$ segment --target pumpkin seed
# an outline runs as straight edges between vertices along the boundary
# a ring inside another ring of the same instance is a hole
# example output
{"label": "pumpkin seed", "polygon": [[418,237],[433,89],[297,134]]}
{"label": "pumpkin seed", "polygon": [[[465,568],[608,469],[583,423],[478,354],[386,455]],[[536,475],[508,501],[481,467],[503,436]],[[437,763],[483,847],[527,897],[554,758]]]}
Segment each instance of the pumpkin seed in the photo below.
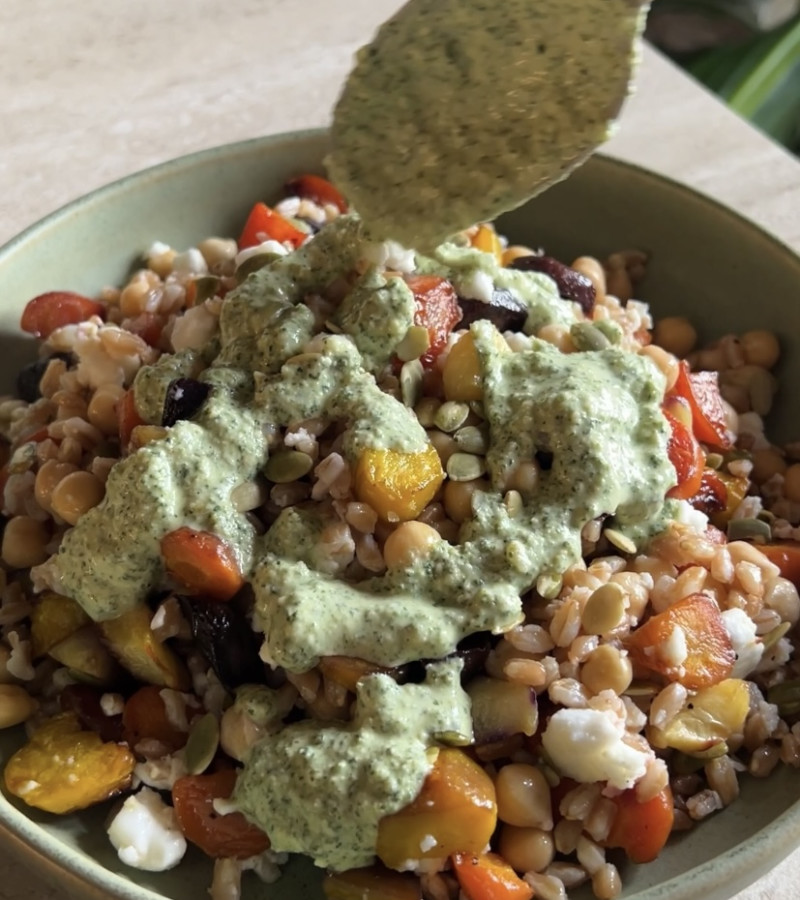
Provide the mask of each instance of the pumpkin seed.
{"label": "pumpkin seed", "polygon": [[793,717],[800,713],[800,679],[792,679],[773,686],[768,689],[767,696],[768,702],[777,705],[781,717]]}
{"label": "pumpkin seed", "polygon": [[508,514],[512,518],[517,517],[523,508],[523,504],[522,497],[519,491],[511,489],[505,493],[503,502]]}
{"label": "pumpkin seed", "polygon": [[661,691],[661,687],[652,682],[638,680],[634,680],[624,692],[624,695],[634,698],[638,697],[641,698],[653,697]]}
{"label": "pumpkin seed", "polygon": [[305,476],[313,468],[313,460],[308,454],[293,449],[289,450],[282,450],[270,456],[263,470],[267,478],[274,483],[281,484],[291,483]]}
{"label": "pumpkin seed", "polygon": [[434,739],[444,744],[451,746],[469,746],[472,742],[472,737],[455,731],[446,731],[433,734]]}
{"label": "pumpkin seed", "polygon": [[606,349],[611,346],[611,342],[608,337],[593,324],[588,322],[579,322],[572,325],[570,329],[570,337],[577,350],[582,351],[598,351]]}
{"label": "pumpkin seed", "polygon": [[212,275],[204,275],[194,279],[195,291],[194,305],[200,305],[206,300],[216,295],[218,289],[220,284],[220,277]]}
{"label": "pumpkin seed", "polygon": [[211,713],[207,713],[192,723],[184,751],[184,756],[187,772],[192,775],[202,774],[209,765],[216,754],[219,744],[219,724],[217,718]]}
{"label": "pumpkin seed", "polygon": [[758,518],[742,518],[738,519],[732,519],[728,522],[727,529],[727,536],[729,541],[744,540],[751,540],[757,542],[769,542],[771,539],[771,528],[768,522]]}
{"label": "pumpkin seed", "polygon": [[621,623],[625,613],[626,601],[626,596],[622,587],[614,582],[608,582],[595,590],[587,600],[582,613],[582,623],[584,631],[588,634],[600,635],[611,631]]}
{"label": "pumpkin seed", "polygon": [[401,395],[402,400],[405,406],[412,408],[420,401],[423,389],[423,367],[417,358],[404,363],[401,369],[399,379]]}
{"label": "pumpkin seed", "polygon": [[604,534],[610,543],[623,552],[628,554],[632,554],[636,552],[637,548],[634,542],[628,537],[621,532],[615,529],[608,528],[604,530]]}
{"label": "pumpkin seed", "polygon": [[454,433],[454,437],[457,443],[462,450],[468,453],[479,454],[485,454],[488,449],[488,439],[484,430],[477,426],[464,426]]}
{"label": "pumpkin seed", "polygon": [[469,406],[472,413],[476,416],[482,421],[486,419],[484,408],[482,402],[478,400],[469,401]]}
{"label": "pumpkin seed", "polygon": [[782,622],[781,624],[772,629],[764,635],[762,640],[763,646],[765,652],[773,647],[783,637],[791,630],[791,623],[787,622]]}
{"label": "pumpkin seed", "polygon": [[617,323],[610,319],[601,319],[593,323],[594,327],[599,331],[607,338],[612,346],[620,343],[622,336],[622,329]]}
{"label": "pumpkin seed", "polygon": [[461,427],[469,416],[470,411],[468,403],[456,401],[445,401],[440,407],[435,416],[435,425],[442,431],[449,433],[453,433]]}
{"label": "pumpkin seed", "polygon": [[420,424],[426,429],[434,426],[436,413],[441,405],[441,401],[433,397],[424,397],[414,406],[414,411]]}
{"label": "pumpkin seed", "polygon": [[246,512],[259,508],[266,500],[266,493],[265,486],[261,483],[257,481],[250,481],[241,483],[232,489],[230,496],[231,503],[238,512]]}
{"label": "pumpkin seed", "polygon": [[705,761],[718,758],[727,754],[729,749],[726,740],[721,740],[704,749],[695,751],[691,755],[700,760]]}
{"label": "pumpkin seed", "polygon": [[276,260],[282,257],[282,254],[266,251],[262,253],[255,253],[245,258],[236,269],[235,276],[238,285],[241,283],[251,274],[270,264]]}
{"label": "pumpkin seed", "polygon": [[536,590],[539,595],[545,599],[551,600],[556,598],[561,590],[562,584],[562,580],[560,576],[546,574],[539,576],[536,582]]}
{"label": "pumpkin seed", "polygon": [[419,359],[430,347],[430,335],[427,328],[417,325],[412,325],[408,329],[405,335],[397,345],[395,351],[398,358],[405,362]]}
{"label": "pumpkin seed", "polygon": [[713,452],[707,455],[706,460],[706,465],[715,470],[719,470],[723,464],[724,458],[721,454]]}
{"label": "pumpkin seed", "polygon": [[471,481],[480,477],[485,471],[485,462],[483,458],[472,454],[461,452],[454,452],[447,461],[446,468],[448,477],[454,481]]}

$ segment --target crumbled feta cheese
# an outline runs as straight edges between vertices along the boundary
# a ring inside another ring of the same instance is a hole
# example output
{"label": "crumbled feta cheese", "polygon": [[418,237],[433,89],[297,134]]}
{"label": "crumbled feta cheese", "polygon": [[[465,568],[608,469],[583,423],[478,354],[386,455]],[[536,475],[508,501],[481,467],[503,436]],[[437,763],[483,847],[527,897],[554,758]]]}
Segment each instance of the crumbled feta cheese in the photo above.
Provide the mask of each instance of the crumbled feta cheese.
{"label": "crumbled feta cheese", "polygon": [[199,249],[192,247],[184,252],[176,255],[172,262],[172,268],[173,272],[180,275],[195,276],[204,275],[208,273],[208,266],[204,257]]}
{"label": "crumbled feta cheese", "polygon": [[[183,751],[172,754],[166,754],[138,762],[134,768],[134,777],[141,783],[158,790],[171,790],[176,780],[187,774]],[[137,750],[142,742],[136,745]]]}
{"label": "crumbled feta cheese", "polygon": [[102,711],[105,716],[112,716],[122,714],[124,707],[124,699],[122,695],[118,693],[103,693],[100,698],[100,706]]}
{"label": "crumbled feta cheese", "polygon": [[458,285],[458,293],[466,299],[475,299],[486,303],[490,303],[492,299],[494,288],[494,284],[491,276],[486,272],[480,269],[476,268],[469,271],[468,275],[460,279]]}
{"label": "crumbled feta cheese", "polygon": [[555,765],[564,775],[582,783],[605,781],[620,790],[629,788],[645,774],[649,754],[631,747],[623,741],[624,724],[603,712],[592,709],[561,709],[552,715],[542,736],[543,747]]}
{"label": "crumbled feta cheese", "polygon": [[744,610],[735,607],[721,612],[722,619],[731,641],[736,657],[736,661],[730,676],[736,678],[746,678],[756,667],[759,663],[763,654],[764,648],[762,641],[756,635],[756,625]]}
{"label": "crumbled feta cheese", "polygon": [[136,794],[128,797],[109,825],[107,833],[122,862],[132,867],[147,871],[163,871],[172,868],[180,862],[186,851],[187,844],[178,824],[174,809],[163,802],[157,792],[144,788]]}
{"label": "crumbled feta cheese", "polygon": [[378,267],[406,273],[412,272],[415,267],[415,252],[392,240],[380,242],[364,241],[361,248],[362,259]]}
{"label": "crumbled feta cheese", "polygon": [[685,630],[679,625],[675,624],[672,629],[669,635],[659,646],[659,655],[661,659],[671,667],[678,668],[682,666],[688,655],[688,650]]}
{"label": "crumbled feta cheese", "polygon": [[198,349],[205,346],[211,339],[217,330],[219,320],[209,309],[205,303],[188,309],[175,320],[170,337],[173,349],[176,353],[188,349]]}
{"label": "crumbled feta cheese", "polygon": [[708,517],[700,511],[695,509],[685,500],[680,500],[677,504],[675,519],[698,533],[705,533],[708,523]]}

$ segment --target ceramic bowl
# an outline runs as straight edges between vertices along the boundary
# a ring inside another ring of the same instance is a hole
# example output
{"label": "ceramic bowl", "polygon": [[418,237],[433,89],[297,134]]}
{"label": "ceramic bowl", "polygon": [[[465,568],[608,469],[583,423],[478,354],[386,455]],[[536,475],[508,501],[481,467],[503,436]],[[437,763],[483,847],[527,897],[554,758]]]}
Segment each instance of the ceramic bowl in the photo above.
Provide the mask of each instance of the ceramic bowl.
{"label": "ceramic bowl", "polygon": [[[765,327],[780,332],[785,350],[780,375],[785,384],[800,384],[800,304],[791,304],[800,283],[800,258],[750,223],[699,194],[645,171],[598,155],[566,181],[502,220],[500,227],[514,242],[546,247],[549,254],[566,260],[585,253],[599,255],[634,246],[652,254],[647,276],[640,292],[658,314],[689,314],[705,339],[733,330]],[[78,200],[30,228],[0,251],[2,357],[0,390],[8,390],[18,367],[33,356],[32,342],[17,329],[21,309],[30,296],[57,288],[93,293],[105,285],[121,281],[155,238],[183,248],[210,234],[236,234],[253,200],[276,197],[286,176],[320,168],[327,144],[324,132],[269,137],[201,152],[133,175]],[[687,834],[675,837],[655,863],[622,868],[626,900],[722,900],[735,894],[788,854],[800,841],[800,774],[781,766],[766,780],[743,779],[741,797],[730,807]],[[122,866],[104,834],[105,807],[66,817],[54,817],[0,796],[1,839],[31,867],[61,889],[82,898],[131,900],[184,899],[206,896],[211,874],[210,863],[191,852],[177,870],[161,874],[145,873]],[[302,860],[294,860],[279,883],[268,887],[245,876],[245,899],[314,900],[322,897],[318,872]],[[799,395],[784,389],[770,421],[771,433],[781,439],[798,438]],[[22,742],[21,732],[0,732],[0,764]],[[585,888],[571,895],[575,899],[591,896]]]}

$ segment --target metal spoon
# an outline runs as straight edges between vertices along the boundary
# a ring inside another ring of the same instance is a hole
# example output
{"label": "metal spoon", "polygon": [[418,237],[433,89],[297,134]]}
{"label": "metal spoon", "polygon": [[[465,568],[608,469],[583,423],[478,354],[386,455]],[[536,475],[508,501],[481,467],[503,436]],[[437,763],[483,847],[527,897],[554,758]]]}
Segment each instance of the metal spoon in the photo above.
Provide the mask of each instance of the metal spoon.
{"label": "metal spoon", "polygon": [[376,239],[393,238],[408,246],[429,248],[475,222],[493,219],[564,178],[606,140],[629,90],[648,4],[639,0],[439,0],[411,0],[380,28],[372,43],[362,49],[335,108],[329,169],[363,219],[370,235]]}

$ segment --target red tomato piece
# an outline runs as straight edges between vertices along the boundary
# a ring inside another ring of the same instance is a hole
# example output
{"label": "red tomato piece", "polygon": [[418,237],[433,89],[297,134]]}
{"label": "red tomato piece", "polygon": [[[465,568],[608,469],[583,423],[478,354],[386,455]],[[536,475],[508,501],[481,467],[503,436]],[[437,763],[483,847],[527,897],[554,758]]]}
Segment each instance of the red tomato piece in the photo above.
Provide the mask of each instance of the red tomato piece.
{"label": "red tomato piece", "polygon": [[733,437],[727,427],[726,417],[719,389],[718,373],[713,371],[691,372],[688,364],[685,360],[680,363],[678,379],[671,392],[686,399],[689,403],[692,411],[693,431],[696,438],[707,445],[720,449],[729,449],[733,443]]}
{"label": "red tomato piece", "polygon": [[674,818],[674,809],[672,793],[668,785],[659,794],[645,802],[638,802],[635,789],[626,790],[613,799],[617,812],[606,842],[606,846],[622,848],[633,863],[645,863],[654,860],[664,847],[672,829]]}
{"label": "red tomato piece", "polygon": [[256,246],[267,240],[275,240],[281,243],[288,242],[297,248],[308,237],[307,233],[297,228],[286,219],[262,202],[257,202],[251,209],[239,239],[238,244],[240,250]]}
{"label": "red tomato piece", "polygon": [[39,295],[28,301],[21,317],[20,324],[21,329],[39,338],[46,339],[55,330],[66,325],[80,323],[94,315],[104,318],[106,308],[102,303],[76,293],[67,291],[51,291]]}
{"label": "red tomato piece", "polygon": [[331,204],[335,206],[343,213],[349,208],[347,202],[337,188],[324,177],[312,174],[304,174],[290,180],[286,185],[287,194],[308,199],[320,205]]}
{"label": "red tomato piece", "polygon": [[691,505],[707,515],[725,509],[727,504],[728,492],[727,486],[714,469],[706,467],[702,474],[701,483],[697,492],[690,500]]}
{"label": "red tomato piece", "polygon": [[531,900],[535,894],[533,888],[519,876],[502,857],[494,853],[475,855],[457,853],[451,857],[453,868],[461,889],[469,900]]}
{"label": "red tomato piece", "polygon": [[420,360],[424,367],[430,367],[447,345],[448,337],[462,317],[462,313],[454,286],[446,279],[432,275],[405,276],[405,281],[414,294],[416,308],[414,323],[427,329],[429,336],[429,348]]}
{"label": "red tomato piece", "polygon": [[235,769],[228,769],[209,774],[184,776],[176,780],[172,790],[172,799],[179,825],[186,838],[212,858],[229,858],[244,859],[263,853],[270,845],[269,838],[261,829],[247,820],[242,813],[236,812],[220,815],[214,810],[213,800],[230,798],[235,785],[237,774]]}
{"label": "red tomato piece", "polygon": [[229,600],[240,590],[244,581],[236,556],[228,543],[212,532],[200,531],[184,526],[166,534],[161,540],[161,552],[167,572],[188,590],[222,602]]}
{"label": "red tomato piece", "polygon": [[663,413],[671,428],[671,432],[668,444],[668,456],[675,469],[677,480],[677,484],[667,492],[667,496],[674,499],[689,499],[697,493],[701,486],[705,464],[705,455],[700,445],[688,428],[664,409]]}

